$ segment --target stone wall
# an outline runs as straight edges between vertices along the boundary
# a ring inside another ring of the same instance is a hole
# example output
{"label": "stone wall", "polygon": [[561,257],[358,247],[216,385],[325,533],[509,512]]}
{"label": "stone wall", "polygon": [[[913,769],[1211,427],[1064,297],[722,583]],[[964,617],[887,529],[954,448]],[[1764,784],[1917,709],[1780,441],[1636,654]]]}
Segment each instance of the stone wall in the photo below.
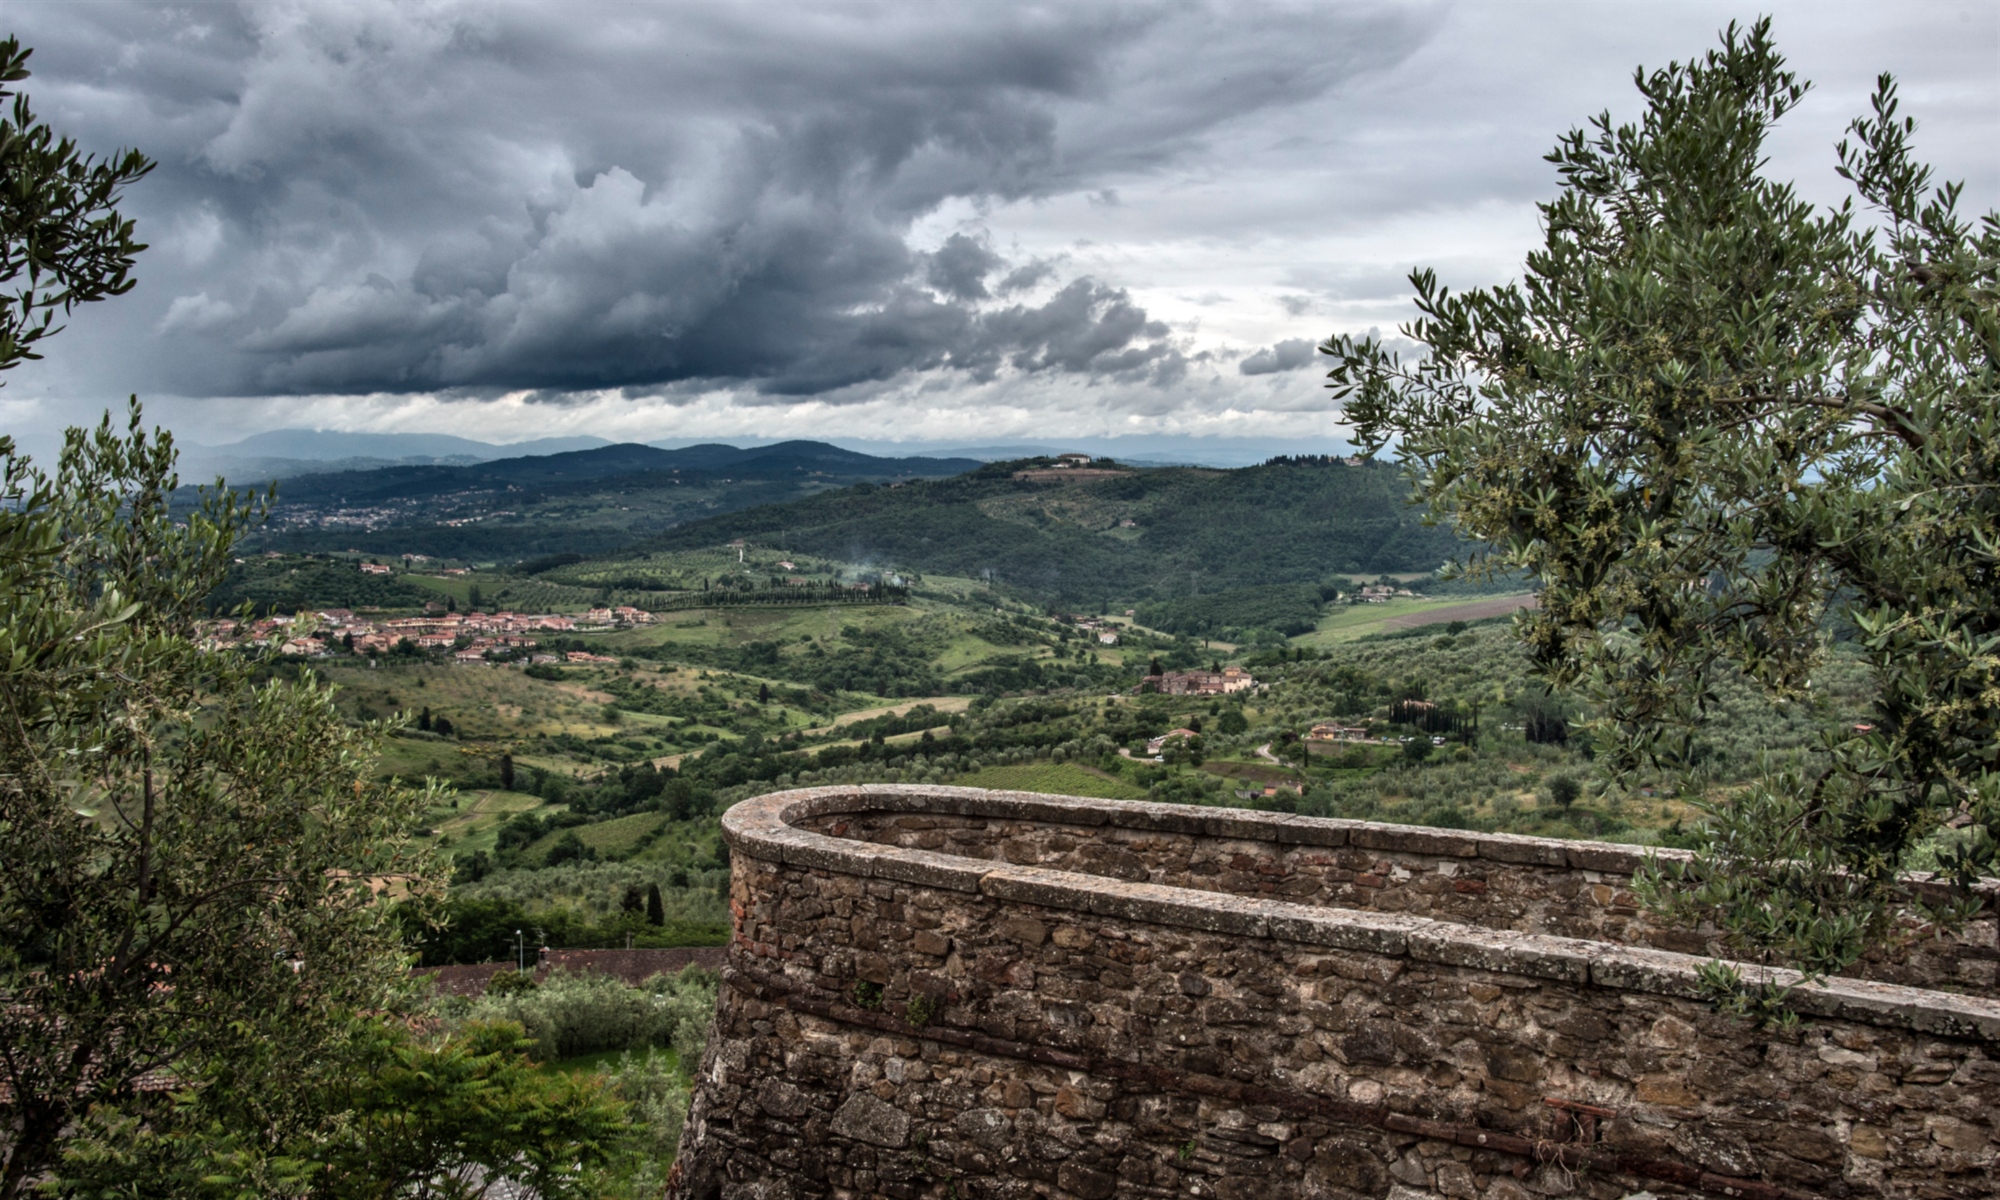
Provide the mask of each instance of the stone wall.
{"label": "stone wall", "polygon": [[1795,993],[1804,1028],[1770,1033],[1713,1013],[1696,998],[1696,956],[1535,930],[1634,928],[1596,846],[1208,810],[941,788],[880,786],[812,789],[759,798],[729,811],[736,927],[717,1016],[670,1194],[678,1199],[834,1197],[1365,1197],[1524,1200],[1532,1196],[1989,1197],[2000,1194],[2000,1001],[1871,981],[1841,980]]}
{"label": "stone wall", "polygon": [[[1327,906],[1400,913],[1499,930],[1550,934],[1717,957],[1725,951],[1707,932],[1662,925],[1641,910],[1629,884],[1648,852],[1629,846],[1213,809],[1077,806],[1055,797],[1022,806],[987,794],[941,797],[923,813],[873,812],[828,814],[803,822],[801,827],[833,836],[1138,882]],[[2000,886],[1994,887],[1986,916],[1949,938],[1913,932],[1902,945],[1878,947],[1850,972],[1856,978],[1934,986],[1991,997],[2000,993]],[[1684,851],[1652,851],[1683,858]]]}

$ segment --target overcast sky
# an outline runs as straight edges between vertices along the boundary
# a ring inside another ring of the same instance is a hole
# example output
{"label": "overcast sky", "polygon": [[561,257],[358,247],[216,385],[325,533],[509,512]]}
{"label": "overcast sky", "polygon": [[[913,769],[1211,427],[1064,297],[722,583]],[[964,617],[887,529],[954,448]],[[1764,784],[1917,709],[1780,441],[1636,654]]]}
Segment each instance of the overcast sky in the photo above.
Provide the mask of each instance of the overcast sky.
{"label": "overcast sky", "polygon": [[1703,53],[1727,21],[1773,11],[1778,45],[1817,89],[1779,132],[1771,169],[1817,199],[1839,198],[1830,149],[1882,70],[1898,74],[1922,155],[1967,185],[1967,208],[2000,208],[2000,2],[1801,3],[1117,4],[421,3],[360,0],[156,5],[11,0],[5,20],[36,52],[26,90],[41,115],[97,153],[135,145],[160,163],[126,200],[147,242],[131,295],[86,309],[0,392],[0,426],[35,443],[135,391],[184,437],[213,444],[278,426],[453,433],[495,442],[583,432],[617,439],[831,437],[939,444],[1135,434],[1296,439],[1316,449],[1339,436],[1309,345],[1335,331],[1390,330],[1408,316],[1406,272],[1427,263],[1460,288],[1514,277],[1555,179],[1540,155],[1590,113],[1637,114],[1631,70]]}

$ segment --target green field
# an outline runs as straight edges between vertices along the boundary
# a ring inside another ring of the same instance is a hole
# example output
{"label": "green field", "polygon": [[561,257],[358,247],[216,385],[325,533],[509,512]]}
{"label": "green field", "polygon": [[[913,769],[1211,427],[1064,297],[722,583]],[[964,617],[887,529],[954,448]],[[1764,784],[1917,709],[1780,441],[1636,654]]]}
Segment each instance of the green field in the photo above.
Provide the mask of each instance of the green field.
{"label": "green field", "polygon": [[1072,763],[1036,763],[992,766],[953,779],[953,785],[1107,799],[1142,800],[1147,797],[1145,791],[1123,781]]}
{"label": "green field", "polygon": [[1325,647],[1353,641],[1363,637],[1388,632],[1391,619],[1430,613],[1468,604],[1465,596],[1433,599],[1398,599],[1378,604],[1358,604],[1335,607],[1319,620],[1316,630],[1291,639],[1291,644],[1310,647]]}
{"label": "green field", "polygon": [[[623,858],[639,847],[668,823],[668,815],[658,812],[641,812],[596,823],[551,832],[530,846],[527,853],[531,861],[543,858],[563,835],[574,831],[585,846],[603,856]],[[552,806],[550,811],[560,811],[560,807]]]}
{"label": "green field", "polygon": [[491,789],[455,791],[456,808],[437,810],[432,814],[433,826],[441,837],[449,839],[449,848],[454,854],[494,850],[497,828],[515,814],[528,811],[557,812],[566,810],[567,805],[549,805],[540,798],[529,794]]}

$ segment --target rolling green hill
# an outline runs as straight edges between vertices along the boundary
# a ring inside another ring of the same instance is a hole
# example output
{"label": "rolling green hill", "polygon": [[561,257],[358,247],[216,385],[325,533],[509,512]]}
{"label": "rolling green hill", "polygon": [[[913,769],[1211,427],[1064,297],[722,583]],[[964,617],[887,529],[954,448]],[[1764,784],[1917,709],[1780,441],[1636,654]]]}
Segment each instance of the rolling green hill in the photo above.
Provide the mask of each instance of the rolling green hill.
{"label": "rolling green hill", "polygon": [[609,553],[683,522],[756,505],[790,500],[855,483],[949,476],[978,466],[976,460],[957,458],[887,458],[861,454],[822,443],[799,441],[746,449],[714,444],[668,450],[629,444],[463,465],[408,465],[304,475],[278,483],[278,504],[267,527],[245,543],[247,548],[312,553],[349,550],[505,562],[554,553]]}
{"label": "rolling green hill", "polygon": [[763,547],[907,572],[944,574],[983,580],[1047,601],[1085,607],[1320,582],[1335,577],[1431,571],[1455,552],[1451,534],[1422,524],[1420,513],[1405,504],[1406,482],[1392,467],[1309,459],[1234,470],[1160,468],[1068,479],[1053,471],[1015,477],[1028,463],[993,464],[954,478],[885,486],[862,485],[704,519],[675,528],[627,553],[598,561],[627,563],[627,575],[642,574],[647,555],[710,547],[741,538]]}

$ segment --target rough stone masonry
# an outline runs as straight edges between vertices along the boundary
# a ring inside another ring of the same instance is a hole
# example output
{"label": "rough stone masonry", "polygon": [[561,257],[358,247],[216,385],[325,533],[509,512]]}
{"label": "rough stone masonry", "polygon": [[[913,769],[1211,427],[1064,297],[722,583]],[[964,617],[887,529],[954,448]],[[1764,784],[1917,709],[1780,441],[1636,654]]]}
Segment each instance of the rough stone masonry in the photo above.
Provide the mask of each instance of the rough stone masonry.
{"label": "rough stone masonry", "polygon": [[1715,1013],[1696,997],[1705,939],[1648,924],[1625,887],[1644,859],[1627,847],[1231,811],[922,786],[808,788],[747,801],[726,814],[736,926],[716,1019],[669,1194],[674,1199],[1153,1197],[1528,1200],[1532,1197],[2000,1197],[2000,1023],[1993,910],[1957,937],[1871,960],[1859,974],[1794,992],[1803,1027],[1783,1033]]}

